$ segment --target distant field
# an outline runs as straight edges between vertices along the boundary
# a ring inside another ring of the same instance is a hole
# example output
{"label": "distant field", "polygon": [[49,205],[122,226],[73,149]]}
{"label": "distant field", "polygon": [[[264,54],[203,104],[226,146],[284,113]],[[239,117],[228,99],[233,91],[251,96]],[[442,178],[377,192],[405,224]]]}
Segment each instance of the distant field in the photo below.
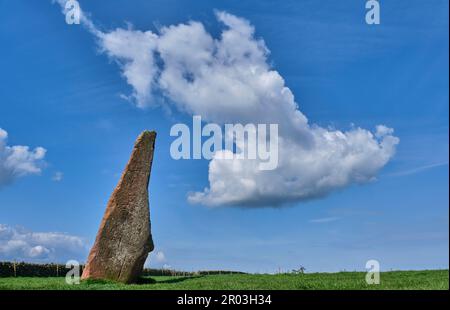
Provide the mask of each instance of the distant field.
{"label": "distant field", "polygon": [[167,276],[161,276],[143,277],[139,284],[128,285],[104,281],[83,281],[78,285],[67,285],[63,277],[52,277],[48,278],[34,277],[15,277],[0,278],[0,290],[11,289],[17,290],[24,289],[42,290],[49,289],[64,290],[68,289],[99,290],[193,290],[221,289],[226,290],[256,290],[260,289],[273,290],[336,290],[365,289],[422,290],[449,290],[449,270],[433,270],[431,271],[397,271],[381,273],[381,285],[366,285],[365,280],[365,273],[361,272],[291,274],[264,275],[248,274],[208,275],[183,277]]}

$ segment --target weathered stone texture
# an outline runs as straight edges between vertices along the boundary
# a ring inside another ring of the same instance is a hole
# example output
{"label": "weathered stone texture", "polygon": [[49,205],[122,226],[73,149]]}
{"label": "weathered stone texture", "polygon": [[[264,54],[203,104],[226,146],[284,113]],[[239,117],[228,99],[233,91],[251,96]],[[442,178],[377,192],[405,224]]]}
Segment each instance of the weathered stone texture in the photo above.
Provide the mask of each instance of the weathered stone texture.
{"label": "weathered stone texture", "polygon": [[110,198],[95,241],[88,258],[87,263],[82,275],[82,279],[92,278],[97,279],[108,279],[128,283],[135,282],[139,276],[148,255],[154,248],[151,232],[148,190],[149,179],[152,165],[156,132],[144,131],[137,139],[129,161],[116,188]]}

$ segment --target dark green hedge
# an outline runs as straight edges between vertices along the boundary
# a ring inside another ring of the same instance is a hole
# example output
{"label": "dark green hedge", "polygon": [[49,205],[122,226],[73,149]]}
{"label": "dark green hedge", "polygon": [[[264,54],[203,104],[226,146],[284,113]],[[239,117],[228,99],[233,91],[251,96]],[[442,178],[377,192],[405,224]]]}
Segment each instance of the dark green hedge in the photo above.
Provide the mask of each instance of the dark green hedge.
{"label": "dark green hedge", "polygon": [[22,262],[16,262],[18,263],[10,262],[0,262],[0,277],[22,277],[26,276],[35,277],[48,277],[65,276],[70,269],[61,264],[33,264]]}
{"label": "dark green hedge", "polygon": [[163,269],[153,269],[145,268],[143,271],[142,275],[145,276],[192,276],[205,275],[226,274],[244,274],[243,272],[229,271],[223,271],[219,270],[211,271],[186,272],[173,270]]}
{"label": "dark green hedge", "polygon": [[[54,277],[59,276],[64,277],[70,269],[66,268],[65,265],[59,264],[34,264],[22,262],[0,262],[0,277]],[[225,271],[208,271],[186,272],[164,269],[157,269],[145,268],[142,273],[143,276],[191,276],[202,275],[225,274],[239,273],[242,274],[242,272]],[[80,275],[84,266],[81,265]]]}

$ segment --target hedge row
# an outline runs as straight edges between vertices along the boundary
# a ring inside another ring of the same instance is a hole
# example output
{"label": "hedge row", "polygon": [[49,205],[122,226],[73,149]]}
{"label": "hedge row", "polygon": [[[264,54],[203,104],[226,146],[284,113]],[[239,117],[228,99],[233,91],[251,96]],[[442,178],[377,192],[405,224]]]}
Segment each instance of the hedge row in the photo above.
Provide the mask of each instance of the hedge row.
{"label": "hedge row", "polygon": [[193,276],[206,275],[227,274],[244,274],[243,272],[229,271],[216,270],[214,271],[204,271],[188,272],[180,271],[165,269],[153,269],[145,268],[142,273],[143,276]]}
{"label": "hedge row", "polygon": [[[26,276],[35,277],[48,277],[65,276],[70,269],[65,267],[67,266],[60,264],[33,264],[22,262],[0,262],[0,277],[22,277]],[[80,267],[83,268],[83,266]]]}
{"label": "hedge row", "polygon": [[[70,269],[61,264],[36,264],[21,262],[0,262],[0,277],[52,277],[65,276]],[[225,274],[235,274],[239,273],[242,274],[242,272],[225,271],[216,270],[218,271],[209,271],[187,272],[164,269],[157,269],[145,268],[142,273],[143,276],[195,276],[202,275]],[[82,264],[80,272],[81,274],[84,266]]]}

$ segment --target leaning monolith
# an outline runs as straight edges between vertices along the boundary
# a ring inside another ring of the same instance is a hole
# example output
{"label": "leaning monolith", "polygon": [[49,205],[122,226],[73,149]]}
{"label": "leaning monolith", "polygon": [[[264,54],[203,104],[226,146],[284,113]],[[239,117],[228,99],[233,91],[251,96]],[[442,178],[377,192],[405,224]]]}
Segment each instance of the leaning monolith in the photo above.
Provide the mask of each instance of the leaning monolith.
{"label": "leaning monolith", "polygon": [[153,157],[156,132],[144,131],[136,141],[129,161],[116,188],[110,198],[93,246],[91,250],[84,270],[82,275],[82,279],[92,278],[97,279],[106,279],[128,283],[135,282],[141,273],[145,262],[148,255],[154,248],[151,232],[148,191],[148,187]]}

